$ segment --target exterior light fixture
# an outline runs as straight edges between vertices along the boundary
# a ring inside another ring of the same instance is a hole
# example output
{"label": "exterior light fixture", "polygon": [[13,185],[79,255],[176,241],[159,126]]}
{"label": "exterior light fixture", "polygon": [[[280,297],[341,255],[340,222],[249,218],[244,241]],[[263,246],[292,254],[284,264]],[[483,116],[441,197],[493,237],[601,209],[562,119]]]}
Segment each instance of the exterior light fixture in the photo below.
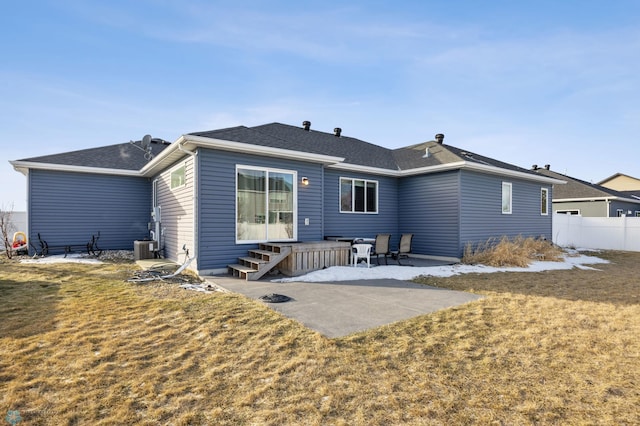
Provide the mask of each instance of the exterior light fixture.
{"label": "exterior light fixture", "polygon": [[301,180],[302,185],[307,186],[309,185],[309,181],[308,177],[302,177]]}

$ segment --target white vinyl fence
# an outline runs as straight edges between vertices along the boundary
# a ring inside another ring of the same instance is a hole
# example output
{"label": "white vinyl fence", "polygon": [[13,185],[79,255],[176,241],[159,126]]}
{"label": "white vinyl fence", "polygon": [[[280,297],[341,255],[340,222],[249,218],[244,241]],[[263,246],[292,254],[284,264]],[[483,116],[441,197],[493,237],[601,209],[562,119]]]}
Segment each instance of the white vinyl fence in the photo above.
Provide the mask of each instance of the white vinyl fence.
{"label": "white vinyl fence", "polygon": [[584,217],[577,215],[553,214],[553,242],[561,246],[566,247],[636,251],[640,251],[640,217],[613,217],[609,218],[599,217]]}

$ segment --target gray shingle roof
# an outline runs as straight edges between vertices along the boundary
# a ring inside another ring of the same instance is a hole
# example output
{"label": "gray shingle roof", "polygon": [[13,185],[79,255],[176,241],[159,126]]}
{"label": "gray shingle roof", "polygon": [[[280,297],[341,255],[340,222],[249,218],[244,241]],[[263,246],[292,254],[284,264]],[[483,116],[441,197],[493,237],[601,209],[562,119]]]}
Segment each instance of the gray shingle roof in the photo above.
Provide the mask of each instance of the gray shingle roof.
{"label": "gray shingle roof", "polygon": [[235,141],[263,146],[345,158],[346,163],[391,170],[397,170],[397,166],[389,149],[354,138],[343,136],[338,137],[333,134],[311,130],[307,131],[302,128],[278,123],[272,123],[249,128],[242,126],[233,128],[211,131],[190,133],[191,135]]}
{"label": "gray shingle roof", "polygon": [[393,154],[399,168],[403,170],[432,166],[441,165],[464,161],[470,163],[481,164],[513,171],[535,175],[533,171],[465,150],[450,145],[444,144],[434,141],[430,141],[419,144],[394,150]]}
{"label": "gray shingle roof", "polygon": [[[240,126],[216,130],[193,132],[189,135],[279,149],[344,158],[344,164],[361,166],[393,171],[404,170],[462,162],[481,164],[489,166],[540,176],[533,171],[434,141],[427,142],[393,150],[354,138],[342,135],[337,137],[334,133],[327,133],[279,123],[271,123],[252,127]],[[138,171],[148,163],[138,141],[135,146],[130,143],[126,143],[25,159],[19,161],[61,165],[77,166]],[[168,143],[155,139],[151,145],[153,156],[157,155],[167,147]]]}
{"label": "gray shingle roof", "polygon": [[608,198],[615,197],[619,198],[632,199],[632,197],[628,194],[575,178],[543,168],[535,170],[535,172],[545,176],[566,181],[565,185],[554,186],[553,195],[553,199],[569,199],[600,198]]}
{"label": "gray shingle roof", "polygon": [[[354,138],[343,136],[338,137],[333,134],[311,130],[307,131],[302,128],[278,123],[272,123],[249,128],[242,126],[233,128],[210,131],[189,133],[193,135],[271,147],[346,158],[344,163],[390,170],[407,170],[423,167],[448,164],[462,161],[486,165],[529,174],[538,175],[533,171],[434,141],[427,142],[393,150]],[[429,148],[429,156],[424,155]]]}
{"label": "gray shingle roof", "polygon": [[[19,161],[73,166],[88,167],[139,171],[148,161],[145,157],[145,153],[140,147],[140,141],[136,141],[135,146],[130,143],[124,143],[63,153],[35,157],[19,160]],[[156,156],[170,144],[155,138],[150,145],[152,154]]]}

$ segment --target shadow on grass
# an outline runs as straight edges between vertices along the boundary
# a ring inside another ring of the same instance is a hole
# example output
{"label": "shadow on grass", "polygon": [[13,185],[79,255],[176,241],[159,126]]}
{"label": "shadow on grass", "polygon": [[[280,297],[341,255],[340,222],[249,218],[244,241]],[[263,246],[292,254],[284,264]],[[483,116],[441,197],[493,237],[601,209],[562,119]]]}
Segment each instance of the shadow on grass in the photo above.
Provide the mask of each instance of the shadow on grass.
{"label": "shadow on grass", "polygon": [[53,329],[57,304],[61,298],[59,294],[60,285],[42,281],[21,282],[0,279],[0,337],[26,337],[49,331]]}
{"label": "shadow on grass", "polygon": [[415,280],[422,284],[482,294],[501,293],[509,293],[543,297],[551,297],[574,301],[586,301],[600,303],[609,303],[624,306],[640,304],[640,285],[637,266],[640,262],[640,253],[611,251],[597,254],[597,256],[608,260],[612,263],[595,265],[593,270],[574,269],[570,270],[535,272],[505,272],[486,274],[466,274],[446,278],[434,277],[421,277]]}

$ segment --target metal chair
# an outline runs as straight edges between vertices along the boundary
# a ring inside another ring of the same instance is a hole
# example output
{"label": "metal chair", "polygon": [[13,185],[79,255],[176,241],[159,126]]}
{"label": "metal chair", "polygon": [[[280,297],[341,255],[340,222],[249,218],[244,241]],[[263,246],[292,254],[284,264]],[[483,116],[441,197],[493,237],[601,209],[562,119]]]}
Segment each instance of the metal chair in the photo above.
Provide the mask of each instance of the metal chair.
{"label": "metal chair", "polygon": [[376,237],[375,245],[374,249],[374,253],[373,253],[376,257],[377,264],[380,265],[379,258],[382,254],[384,256],[385,264],[388,265],[387,255],[388,257],[390,254],[390,246],[389,242],[392,234],[377,234]]}
{"label": "metal chair", "polygon": [[366,259],[368,269],[370,266],[371,244],[353,244],[352,247],[352,261],[353,267],[356,267],[360,259]]}
{"label": "metal chair", "polygon": [[392,258],[397,261],[399,265],[404,266],[413,266],[408,264],[403,265],[400,261],[401,258],[408,258],[412,250],[412,242],[413,234],[402,234],[400,241],[399,246],[397,251],[392,251],[391,254]]}

